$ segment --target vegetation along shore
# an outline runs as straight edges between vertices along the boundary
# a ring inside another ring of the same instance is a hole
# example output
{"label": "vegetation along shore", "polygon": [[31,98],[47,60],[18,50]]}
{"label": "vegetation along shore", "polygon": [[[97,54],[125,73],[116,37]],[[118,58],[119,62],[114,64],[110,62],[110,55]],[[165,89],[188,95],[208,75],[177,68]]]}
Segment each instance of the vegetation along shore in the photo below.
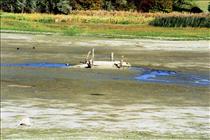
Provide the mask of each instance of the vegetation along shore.
{"label": "vegetation along shore", "polygon": [[183,13],[143,13],[123,11],[110,11],[112,12],[104,11],[75,11],[68,15],[63,15],[59,14],[55,15],[51,14],[31,13],[11,13],[1,12],[1,30],[29,31],[32,32],[46,32],[57,33],[65,35],[76,36],[74,35],[93,36],[113,37],[122,38],[164,38],[187,39],[202,39],[209,40],[209,22],[210,18],[208,13],[195,14]]}
{"label": "vegetation along shore", "polygon": [[10,0],[0,0],[1,11],[0,13],[1,19],[1,31],[13,31],[46,33],[47,32],[54,34],[56,33],[71,36],[98,36],[116,38],[148,38],[188,40],[209,40],[209,36],[210,18],[209,14],[210,8],[210,2],[207,0],[132,0],[92,0],[90,1],[78,0],[15,0],[17,1]]}

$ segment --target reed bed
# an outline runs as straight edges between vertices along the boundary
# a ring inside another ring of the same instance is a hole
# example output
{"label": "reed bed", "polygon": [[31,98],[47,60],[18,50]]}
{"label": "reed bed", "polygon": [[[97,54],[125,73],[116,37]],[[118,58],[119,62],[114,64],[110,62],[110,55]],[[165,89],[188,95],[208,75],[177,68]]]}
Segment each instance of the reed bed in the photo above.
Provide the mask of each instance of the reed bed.
{"label": "reed bed", "polygon": [[159,17],[156,17],[152,22],[151,20],[150,25],[162,27],[205,27],[209,28],[210,26],[210,18],[209,14],[201,14],[197,15],[193,14],[188,14],[190,15],[167,15]]}

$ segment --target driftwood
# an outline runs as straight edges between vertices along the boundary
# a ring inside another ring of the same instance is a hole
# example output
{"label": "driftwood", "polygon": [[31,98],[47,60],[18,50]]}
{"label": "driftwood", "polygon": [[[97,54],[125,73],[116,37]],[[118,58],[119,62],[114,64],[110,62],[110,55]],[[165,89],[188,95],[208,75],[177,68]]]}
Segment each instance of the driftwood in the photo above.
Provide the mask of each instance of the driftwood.
{"label": "driftwood", "polygon": [[[89,51],[86,57],[84,62],[81,62],[81,64],[75,65],[70,68],[91,68],[108,69],[122,69],[131,67],[130,63],[124,61],[124,56],[122,56],[121,60],[115,61],[114,58],[114,54],[112,51],[110,57],[110,61],[95,61],[95,51],[93,48],[92,51]],[[91,54],[91,58],[90,56]]]}

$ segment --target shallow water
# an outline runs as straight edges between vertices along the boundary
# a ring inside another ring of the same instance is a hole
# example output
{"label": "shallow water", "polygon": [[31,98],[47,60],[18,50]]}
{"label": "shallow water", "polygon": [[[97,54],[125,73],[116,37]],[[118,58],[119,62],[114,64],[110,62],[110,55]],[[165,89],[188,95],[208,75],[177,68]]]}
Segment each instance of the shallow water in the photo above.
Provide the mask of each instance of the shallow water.
{"label": "shallow water", "polygon": [[38,63],[20,63],[6,64],[0,64],[1,66],[6,67],[27,67],[42,68],[66,68],[70,65],[69,64],[57,63],[40,62],[41,63],[36,62]]}
{"label": "shallow water", "polygon": [[[138,72],[141,74],[137,74],[137,76],[133,78],[127,78],[131,80],[133,79],[145,82],[151,82],[171,84],[191,85],[196,86],[210,86],[210,76],[208,75],[201,75],[184,72],[179,72],[167,70],[163,70],[153,69],[142,67],[131,67],[130,70],[133,70]],[[22,67],[41,68],[68,68],[72,65],[70,64],[58,63],[40,62],[41,63],[35,62],[37,63],[25,63],[1,64],[1,67]],[[112,79],[119,80],[124,80],[124,78],[120,77],[111,77]],[[106,74],[102,74],[100,75],[104,75]]]}
{"label": "shallow water", "polygon": [[208,75],[194,74],[191,72],[179,72],[167,70],[148,69],[147,69],[143,71],[144,72],[135,77],[136,80],[148,82],[155,82],[160,83],[175,84],[185,85],[200,86],[210,86],[210,76]]}

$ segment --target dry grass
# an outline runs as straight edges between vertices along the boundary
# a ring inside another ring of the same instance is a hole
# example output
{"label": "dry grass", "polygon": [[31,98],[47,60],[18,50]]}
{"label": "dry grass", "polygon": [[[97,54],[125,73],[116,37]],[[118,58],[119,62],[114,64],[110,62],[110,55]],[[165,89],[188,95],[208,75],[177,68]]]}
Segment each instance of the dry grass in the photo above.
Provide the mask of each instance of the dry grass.
{"label": "dry grass", "polygon": [[3,18],[10,18],[18,20],[23,20],[39,22],[44,23],[65,23],[69,24],[76,23],[96,23],[117,24],[148,24],[157,17],[168,16],[176,16],[186,17],[190,15],[191,16],[205,16],[208,14],[200,14],[178,13],[167,13],[169,14],[163,13],[140,13],[136,12],[120,11],[110,11],[112,12],[104,11],[72,11],[74,12],[69,15],[62,15],[42,14],[38,13],[26,14],[18,14],[4,13],[0,16]]}
{"label": "dry grass", "polygon": [[7,18],[19,20],[23,20],[40,22],[45,23],[65,23],[69,24],[76,23],[102,23],[121,24],[145,24],[149,22],[155,18],[151,15],[141,15],[137,13],[117,12],[115,12],[115,14],[111,12],[110,13],[104,12],[100,12],[102,13],[95,11],[96,12],[90,11],[85,11],[87,12],[81,11],[74,11],[72,14],[68,15],[62,15],[42,14],[38,13],[28,14],[18,14],[4,13],[0,16],[3,18]]}

